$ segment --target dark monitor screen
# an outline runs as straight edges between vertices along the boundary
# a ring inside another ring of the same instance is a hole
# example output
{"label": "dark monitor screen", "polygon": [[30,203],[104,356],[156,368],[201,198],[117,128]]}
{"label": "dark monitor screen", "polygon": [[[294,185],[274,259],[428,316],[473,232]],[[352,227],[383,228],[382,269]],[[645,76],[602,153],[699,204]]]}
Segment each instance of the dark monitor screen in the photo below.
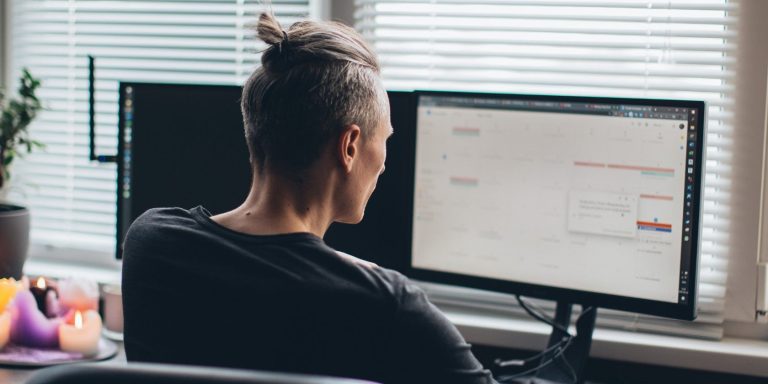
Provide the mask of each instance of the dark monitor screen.
{"label": "dark monitor screen", "polygon": [[597,98],[433,92],[418,92],[412,222],[412,243],[409,275],[427,280],[686,319],[695,317],[697,262],[705,112],[704,103],[695,101]]}
{"label": "dark monitor screen", "polygon": [[[190,208],[201,204],[214,214],[232,210],[243,202],[249,190],[251,173],[240,108],[241,87],[235,86],[186,85],[139,83],[122,83],[120,87],[120,138],[118,161],[118,185],[117,256],[121,257],[120,245],[130,224],[146,210],[156,207],[175,207]],[[334,224],[325,236],[326,242],[335,248],[385,266],[401,269],[405,266],[406,255],[410,248],[410,227],[402,224],[410,222],[410,212],[388,208],[409,205],[413,177],[408,175],[413,159],[412,143],[415,112],[412,93],[389,92],[393,111],[392,122],[396,134],[390,139],[386,173],[380,178],[376,192],[369,201],[363,222],[358,225]]]}
{"label": "dark monitor screen", "polygon": [[118,154],[118,200],[117,240],[119,257],[123,237],[131,223],[146,210],[156,207],[177,207],[190,208],[202,204],[213,213],[220,213],[237,207],[247,196],[250,184],[249,154],[245,142],[239,103],[241,88],[233,86],[167,85],[122,83],[120,89],[120,140]]}

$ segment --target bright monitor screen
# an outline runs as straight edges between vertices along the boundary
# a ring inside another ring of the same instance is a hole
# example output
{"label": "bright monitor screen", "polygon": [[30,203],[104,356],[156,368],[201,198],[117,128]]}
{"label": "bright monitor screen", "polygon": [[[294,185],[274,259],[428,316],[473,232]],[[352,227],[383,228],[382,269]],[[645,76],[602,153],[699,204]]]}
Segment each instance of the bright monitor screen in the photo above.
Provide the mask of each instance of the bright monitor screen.
{"label": "bright monitor screen", "polygon": [[695,285],[704,112],[703,102],[422,92],[418,94],[416,134],[411,265],[417,276],[484,288],[489,288],[682,318],[695,316]]}

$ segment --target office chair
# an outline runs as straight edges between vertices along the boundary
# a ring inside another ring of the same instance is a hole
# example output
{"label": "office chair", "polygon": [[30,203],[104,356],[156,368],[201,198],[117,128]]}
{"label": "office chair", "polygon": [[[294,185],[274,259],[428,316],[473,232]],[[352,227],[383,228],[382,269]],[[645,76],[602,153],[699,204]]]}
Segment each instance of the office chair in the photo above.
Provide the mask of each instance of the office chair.
{"label": "office chair", "polygon": [[133,384],[137,383],[148,384],[377,384],[372,382],[359,380],[310,375],[282,373],[223,368],[147,363],[130,363],[123,365],[89,363],[61,365],[43,369],[37,372],[28,380],[26,384]]}

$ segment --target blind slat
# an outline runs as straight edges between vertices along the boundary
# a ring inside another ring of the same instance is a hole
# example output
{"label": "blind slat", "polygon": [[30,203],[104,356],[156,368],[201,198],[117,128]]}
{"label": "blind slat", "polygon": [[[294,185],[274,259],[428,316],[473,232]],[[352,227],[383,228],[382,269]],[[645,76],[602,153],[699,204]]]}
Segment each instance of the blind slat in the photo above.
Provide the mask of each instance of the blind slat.
{"label": "blind slat", "polygon": [[[703,24],[708,25],[715,24],[730,25],[735,24],[737,19],[733,17],[697,17],[662,15],[627,15],[620,12],[616,12],[610,15],[602,15],[588,12],[584,13],[568,12],[549,12],[527,13],[523,11],[518,11],[513,7],[498,7],[495,12],[477,11],[478,7],[472,6],[466,6],[461,9],[451,10],[445,7],[441,7],[440,1],[433,3],[435,7],[424,7],[410,11],[404,11],[399,8],[389,8],[394,10],[370,10],[362,8],[356,12],[356,18],[361,19],[382,16],[411,16],[434,17],[462,19],[464,18],[481,19],[505,18],[511,20],[548,20],[571,21],[640,23],[649,24],[658,23],[671,24]],[[647,10],[652,12],[657,10],[668,11],[667,9],[651,8]]]}
{"label": "blind slat", "polygon": [[[621,28],[617,27],[609,28],[590,28],[575,26],[529,26],[523,27],[512,25],[495,25],[494,30],[506,32],[522,32],[529,33],[536,32],[554,34],[602,35],[617,36],[632,36],[646,38],[668,37],[668,31],[662,28],[654,29],[643,28],[642,26]],[[431,32],[443,30],[450,31],[472,31],[483,32],[488,30],[488,26],[480,24],[476,25],[458,25],[454,23],[447,23],[437,26],[424,26],[408,24],[403,22],[395,23],[363,21],[357,25],[360,29],[385,28],[389,31],[398,32],[402,31],[415,33]],[[684,37],[705,38],[733,38],[737,33],[733,30],[702,30],[691,29],[687,30],[676,30],[674,34],[676,38]],[[423,35],[416,35],[423,39]]]}
{"label": "blind slat", "polygon": [[[696,10],[731,11],[736,9],[733,3],[719,2],[682,2],[656,1],[645,1],[641,0],[633,1],[585,1],[539,0],[473,0],[472,5],[507,5],[511,4],[521,6],[554,7],[612,8],[639,9],[657,8],[679,10]],[[355,0],[357,6],[374,5],[382,0]],[[467,5],[467,0],[440,0],[440,4],[454,4]],[[424,3],[424,0],[388,0],[389,3]]]}
{"label": "blind slat", "polygon": [[[432,44],[447,43],[474,45],[508,45],[517,46],[521,45],[547,47],[575,47],[608,49],[606,48],[625,49],[664,50],[669,49],[692,52],[732,51],[736,48],[734,44],[724,44],[701,42],[697,43],[669,42],[651,42],[609,41],[567,40],[552,38],[540,38],[535,40],[527,38],[505,38],[501,36],[488,37],[460,35],[454,36],[435,35],[424,38]],[[373,42],[408,43],[413,43],[415,38],[408,36],[386,36],[365,34],[366,40]]]}

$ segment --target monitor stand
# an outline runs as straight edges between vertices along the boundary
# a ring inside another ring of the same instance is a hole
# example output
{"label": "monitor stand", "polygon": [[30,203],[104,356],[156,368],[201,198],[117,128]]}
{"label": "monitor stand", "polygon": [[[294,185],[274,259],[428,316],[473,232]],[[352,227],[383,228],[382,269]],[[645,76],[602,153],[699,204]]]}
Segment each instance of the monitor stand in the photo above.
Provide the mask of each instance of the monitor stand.
{"label": "monitor stand", "polygon": [[[565,384],[582,384],[584,380],[584,370],[590,351],[593,331],[595,326],[597,307],[581,305],[583,315],[579,317],[576,323],[576,333],[570,343],[561,356],[553,358],[560,351],[555,346],[568,336],[560,329],[553,327],[547,346],[548,352],[543,354],[539,362],[540,366],[550,361],[531,376],[518,378],[515,382],[529,384]],[[566,330],[570,326],[573,303],[558,301],[555,313],[554,323],[563,326]]]}

